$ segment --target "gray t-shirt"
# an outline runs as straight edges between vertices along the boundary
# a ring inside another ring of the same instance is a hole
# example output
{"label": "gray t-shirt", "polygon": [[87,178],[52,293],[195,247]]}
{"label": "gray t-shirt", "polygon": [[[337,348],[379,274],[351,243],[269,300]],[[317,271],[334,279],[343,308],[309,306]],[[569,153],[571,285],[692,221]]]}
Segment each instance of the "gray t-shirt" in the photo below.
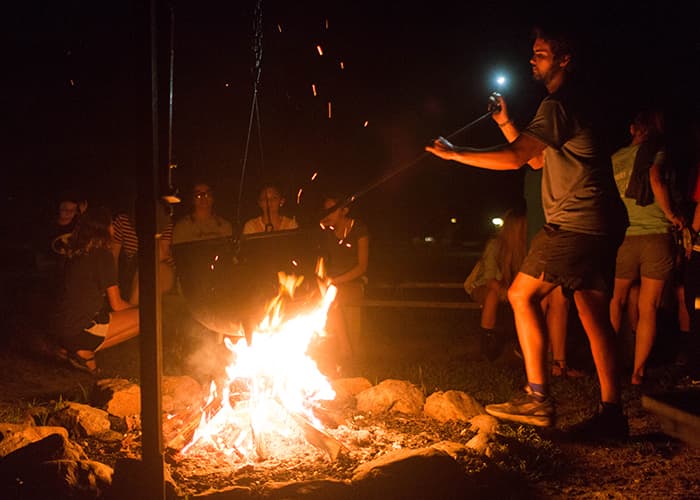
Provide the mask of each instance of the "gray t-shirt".
{"label": "gray t-shirt", "polygon": [[626,211],[614,181],[609,157],[597,148],[590,125],[584,122],[572,96],[560,91],[546,97],[541,103],[534,118],[522,132],[539,140],[545,144],[542,184],[542,203],[546,222],[570,231],[596,235],[620,234],[628,224]]}

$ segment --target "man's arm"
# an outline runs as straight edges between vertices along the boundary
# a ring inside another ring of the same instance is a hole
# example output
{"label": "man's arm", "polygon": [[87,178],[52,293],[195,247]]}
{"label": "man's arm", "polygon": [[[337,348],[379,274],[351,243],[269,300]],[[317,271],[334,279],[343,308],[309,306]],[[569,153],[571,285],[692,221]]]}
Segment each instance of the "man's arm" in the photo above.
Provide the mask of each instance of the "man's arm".
{"label": "man's arm", "polygon": [[546,144],[529,135],[519,134],[517,138],[511,143],[493,148],[481,149],[458,147],[453,145],[443,138],[436,139],[432,145],[426,146],[427,151],[443,159],[456,161],[463,164],[485,169],[502,171],[509,170],[516,170],[532,159],[539,156],[544,151]]}
{"label": "man's arm", "polygon": [[[492,118],[499,127],[501,132],[509,143],[513,142],[520,136],[520,131],[512,120],[510,119],[507,108],[507,104],[503,96],[499,95],[496,98],[499,106],[497,111],[492,112]],[[542,151],[538,156],[531,158],[527,163],[534,169],[541,169],[544,164],[544,159]]]}

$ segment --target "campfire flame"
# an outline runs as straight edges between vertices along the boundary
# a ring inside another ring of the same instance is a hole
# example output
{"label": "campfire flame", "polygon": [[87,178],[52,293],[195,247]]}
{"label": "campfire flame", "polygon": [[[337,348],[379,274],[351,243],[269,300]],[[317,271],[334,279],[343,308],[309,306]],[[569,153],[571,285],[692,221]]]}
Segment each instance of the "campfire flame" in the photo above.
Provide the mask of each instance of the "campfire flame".
{"label": "campfire flame", "polygon": [[[212,381],[209,396],[202,409],[199,424],[190,442],[180,451],[183,455],[197,448],[215,449],[228,457],[242,461],[262,460],[271,455],[282,459],[286,449],[296,447],[308,441],[331,455],[337,455],[338,449],[330,450],[322,444],[327,441],[320,422],[312,411],[324,400],[334,400],[335,394],[328,380],[318,369],[316,363],[306,352],[315,336],[323,336],[328,310],[336,296],[336,287],[323,285],[321,301],[310,310],[289,318],[284,318],[284,307],[304,279],[279,273],[280,293],[268,306],[266,315],[255,330],[250,345],[242,338],[235,342],[226,337],[225,344],[231,353],[232,362],[226,367],[226,380],[220,388]],[[320,434],[322,445],[317,443]]]}

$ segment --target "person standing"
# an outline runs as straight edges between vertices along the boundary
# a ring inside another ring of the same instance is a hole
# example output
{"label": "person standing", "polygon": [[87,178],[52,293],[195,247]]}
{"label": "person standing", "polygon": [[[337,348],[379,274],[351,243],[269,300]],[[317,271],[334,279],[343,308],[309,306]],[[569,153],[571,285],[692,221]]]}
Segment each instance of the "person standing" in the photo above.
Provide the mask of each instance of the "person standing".
{"label": "person standing", "polygon": [[[548,387],[547,338],[541,301],[558,286],[570,291],[589,340],[600,383],[601,402],[595,415],[571,429],[573,436],[584,439],[624,439],[628,434],[627,419],[622,409],[614,331],[610,322],[609,305],[613,287],[615,257],[628,223],[626,212],[613,178],[609,156],[602,151],[593,137],[594,130],[586,114],[592,108],[585,105],[570,73],[574,54],[573,45],[567,34],[536,29],[530,62],[534,78],[544,84],[548,93],[540,104],[535,116],[512,143],[484,150],[456,146],[440,137],[425,149],[443,159],[490,170],[515,170],[543,153],[542,199],[546,223],[534,238],[525,261],[507,294],[513,310],[528,381],[524,393],[505,403],[486,405],[487,413],[502,419],[539,426],[553,426],[555,415],[554,402]],[[515,127],[512,122],[499,123],[500,128]]]}
{"label": "person standing", "polygon": [[637,304],[638,310],[635,341],[634,364],[631,379],[631,385],[641,385],[644,379],[646,363],[653,347],[657,328],[657,314],[666,282],[671,278],[674,266],[674,240],[671,232],[674,227],[680,229],[683,225],[682,220],[673,212],[669,190],[663,175],[665,152],[660,143],[661,132],[656,125],[656,113],[648,111],[638,113],[630,126],[631,143],[615,152],[611,157],[616,181],[629,215],[630,225],[617,255],[614,291],[610,306],[611,321],[616,332],[620,331],[624,309],[631,286],[636,280],[640,279]]}

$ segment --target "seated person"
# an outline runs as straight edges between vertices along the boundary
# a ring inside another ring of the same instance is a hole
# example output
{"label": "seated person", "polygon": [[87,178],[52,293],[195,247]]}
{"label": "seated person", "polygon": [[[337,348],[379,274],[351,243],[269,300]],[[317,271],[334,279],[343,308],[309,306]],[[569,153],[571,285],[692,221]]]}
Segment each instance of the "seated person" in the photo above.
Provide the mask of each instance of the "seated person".
{"label": "seated person", "polygon": [[510,210],[505,214],[503,225],[498,234],[487,242],[485,249],[476,265],[465,281],[464,286],[465,290],[470,297],[482,307],[480,327],[485,336],[482,340],[484,354],[491,359],[495,358],[499,352],[498,342],[494,335],[499,304],[507,301],[507,290],[515,277],[526,254],[527,248],[527,226],[525,212],[518,210]]}
{"label": "seated person", "polygon": [[193,187],[191,213],[177,221],[173,229],[172,243],[176,244],[185,242],[203,240],[232,236],[232,224],[214,213],[214,207],[215,198],[212,187],[206,182],[196,182]]}
{"label": "seated person", "polygon": [[[113,230],[112,251],[118,271],[118,279],[123,298],[133,304],[138,304],[139,300],[138,289],[138,238],[133,214],[135,209],[117,214],[113,221]],[[171,290],[174,284],[174,262],[171,251],[173,227],[169,214],[163,205],[158,205],[157,230],[160,234],[159,243],[159,289],[162,294]]]}
{"label": "seated person", "polygon": [[98,350],[113,346],[139,334],[139,312],[137,308],[122,299],[117,282],[117,273],[110,247],[112,238],[111,217],[107,209],[89,209],[82,217],[71,238],[66,260],[64,286],[57,305],[57,337],[62,348],[57,353],[71,362],[75,367],[94,373],[97,369],[94,354]]}
{"label": "seated person", "polygon": [[247,221],[244,225],[243,234],[248,234],[296,229],[299,227],[294,219],[283,215],[279,212],[285,203],[285,199],[282,195],[280,188],[273,184],[264,184],[260,191],[257,203],[261,211],[261,215]]}

